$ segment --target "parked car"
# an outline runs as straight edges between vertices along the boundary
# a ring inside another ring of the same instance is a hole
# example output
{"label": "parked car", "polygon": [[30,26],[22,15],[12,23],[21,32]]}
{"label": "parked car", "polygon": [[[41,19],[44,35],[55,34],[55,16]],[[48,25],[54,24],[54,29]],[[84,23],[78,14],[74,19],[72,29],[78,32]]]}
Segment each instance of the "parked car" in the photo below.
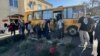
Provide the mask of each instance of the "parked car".
{"label": "parked car", "polygon": [[91,18],[96,21],[99,20],[100,20],[100,16],[92,16]]}

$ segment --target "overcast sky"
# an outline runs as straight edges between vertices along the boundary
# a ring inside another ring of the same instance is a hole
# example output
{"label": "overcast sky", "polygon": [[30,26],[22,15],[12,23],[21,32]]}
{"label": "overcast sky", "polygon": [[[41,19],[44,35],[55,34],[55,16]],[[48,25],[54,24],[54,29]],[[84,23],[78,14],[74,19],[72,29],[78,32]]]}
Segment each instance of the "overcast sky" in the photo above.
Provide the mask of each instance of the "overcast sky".
{"label": "overcast sky", "polygon": [[53,4],[54,7],[61,6],[70,6],[82,4],[83,1],[87,1],[86,2],[90,0],[46,0],[49,2],[52,4]]}

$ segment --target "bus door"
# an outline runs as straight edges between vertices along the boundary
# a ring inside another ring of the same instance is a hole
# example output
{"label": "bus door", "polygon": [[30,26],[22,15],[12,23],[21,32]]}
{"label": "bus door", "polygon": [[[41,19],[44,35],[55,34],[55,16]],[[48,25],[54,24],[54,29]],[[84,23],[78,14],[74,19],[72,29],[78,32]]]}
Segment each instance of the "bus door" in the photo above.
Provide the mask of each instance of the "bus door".
{"label": "bus door", "polygon": [[53,14],[53,18],[57,20],[62,19],[63,19],[63,15],[62,11],[54,11]]}

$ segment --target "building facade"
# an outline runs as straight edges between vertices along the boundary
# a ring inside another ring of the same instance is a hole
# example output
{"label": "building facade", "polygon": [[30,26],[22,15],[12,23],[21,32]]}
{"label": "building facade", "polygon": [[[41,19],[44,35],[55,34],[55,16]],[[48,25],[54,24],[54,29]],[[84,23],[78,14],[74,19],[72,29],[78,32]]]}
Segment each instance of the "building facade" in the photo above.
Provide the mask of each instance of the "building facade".
{"label": "building facade", "polygon": [[7,16],[16,14],[20,14],[24,15],[24,12],[30,11],[41,10],[52,8],[52,4],[51,4],[44,0],[0,0],[0,22],[4,19],[9,18]]}
{"label": "building facade", "polygon": [[[23,14],[23,10],[25,12],[30,11],[34,11],[47,9],[52,8],[52,4],[51,4],[44,0],[19,0],[19,10],[18,8],[19,12],[19,13]],[[23,9],[23,7],[24,7],[24,8]]]}

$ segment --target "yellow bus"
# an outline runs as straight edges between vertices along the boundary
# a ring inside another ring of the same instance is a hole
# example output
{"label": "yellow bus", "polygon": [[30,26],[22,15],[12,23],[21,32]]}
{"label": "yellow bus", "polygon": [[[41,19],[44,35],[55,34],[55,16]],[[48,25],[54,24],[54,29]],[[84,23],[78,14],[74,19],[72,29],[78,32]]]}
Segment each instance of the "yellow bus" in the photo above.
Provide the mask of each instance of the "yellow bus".
{"label": "yellow bus", "polygon": [[84,12],[84,9],[82,5],[80,5],[76,6],[65,7],[61,7],[50,9],[44,10],[34,11],[30,11],[26,12],[25,11],[24,20],[27,24],[28,21],[31,21],[33,26],[40,23],[42,24],[44,21],[45,20],[50,20],[52,17],[52,19],[56,19],[57,21],[57,17],[60,13],[62,19],[64,20],[64,32],[69,34],[69,35],[73,36],[77,35],[78,31],[79,25],[78,21],[79,17],[83,16]]}

